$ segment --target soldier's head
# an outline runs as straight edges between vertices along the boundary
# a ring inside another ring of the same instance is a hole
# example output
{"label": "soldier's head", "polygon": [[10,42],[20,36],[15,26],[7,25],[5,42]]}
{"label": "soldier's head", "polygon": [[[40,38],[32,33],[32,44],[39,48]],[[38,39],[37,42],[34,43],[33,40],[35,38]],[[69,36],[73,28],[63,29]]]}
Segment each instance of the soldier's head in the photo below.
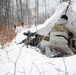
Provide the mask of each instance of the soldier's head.
{"label": "soldier's head", "polygon": [[63,15],[60,17],[66,20],[68,20],[68,19],[67,15]]}
{"label": "soldier's head", "polygon": [[74,36],[72,32],[71,31],[68,35],[69,38],[72,38]]}

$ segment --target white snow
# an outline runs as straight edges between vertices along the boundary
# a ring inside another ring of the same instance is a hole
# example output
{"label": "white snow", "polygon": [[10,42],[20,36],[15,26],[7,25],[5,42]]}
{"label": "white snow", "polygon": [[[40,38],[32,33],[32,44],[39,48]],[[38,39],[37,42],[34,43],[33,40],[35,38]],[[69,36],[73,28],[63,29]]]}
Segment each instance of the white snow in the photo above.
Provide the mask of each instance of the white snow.
{"label": "white snow", "polygon": [[[23,34],[23,33],[29,31],[27,30],[31,30],[32,32],[36,31],[36,29],[34,26],[33,28],[24,30],[25,29],[21,29],[21,31],[10,44],[10,46],[6,46],[4,49],[0,49],[0,75],[76,75],[76,55],[75,55],[68,57],[52,58],[48,58],[47,56],[43,55],[39,52],[37,51],[41,51],[39,49],[31,46],[30,45],[27,49],[26,45],[22,44],[16,44],[18,43],[24,39],[25,38],[26,38]],[[36,28],[40,29],[43,28],[43,25],[40,25]]]}
{"label": "white snow", "polygon": [[38,49],[34,50],[36,49],[32,48],[29,46],[29,48],[26,48],[26,46],[23,46],[23,44],[19,45],[14,45],[10,47],[6,47],[4,50],[0,50],[0,75],[60,75],[58,74],[63,75],[75,75],[76,73],[76,68],[75,63],[76,65],[76,61],[75,58],[76,60],[76,55],[68,57],[54,58],[48,58],[47,56],[43,55],[36,51]]}

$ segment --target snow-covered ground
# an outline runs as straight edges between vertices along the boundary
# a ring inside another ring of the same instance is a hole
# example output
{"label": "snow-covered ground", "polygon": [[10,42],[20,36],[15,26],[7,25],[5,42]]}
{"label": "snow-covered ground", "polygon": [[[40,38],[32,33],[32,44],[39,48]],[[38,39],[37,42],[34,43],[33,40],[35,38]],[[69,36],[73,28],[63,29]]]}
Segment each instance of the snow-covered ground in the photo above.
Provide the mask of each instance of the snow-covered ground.
{"label": "snow-covered ground", "polygon": [[[38,51],[41,51],[37,48],[30,46],[27,48],[27,46],[23,44],[16,44],[20,42],[25,38],[26,38],[23,34],[23,33],[28,31],[29,30],[33,32],[34,31],[36,31],[36,29],[34,26],[30,29],[26,29],[26,30],[23,28],[19,28],[19,27],[17,28],[21,30],[20,31],[16,37],[12,41],[9,45],[10,46],[5,46],[5,48],[4,49],[0,49],[0,75],[76,75],[76,65],[75,67],[76,61],[76,55],[75,55],[68,57],[52,58],[48,58],[47,56],[43,55]],[[37,28],[40,29],[44,27],[43,25],[39,25]]]}
{"label": "snow-covered ground", "polygon": [[0,75],[76,75],[76,68],[75,63],[76,65],[76,61],[75,58],[76,60],[76,55],[68,57],[54,58],[48,58],[47,56],[40,54],[42,53],[36,52],[40,50],[39,49],[29,46],[27,49],[26,45],[22,44],[17,45],[15,44],[11,44],[11,46],[7,47],[4,49],[0,49]]}

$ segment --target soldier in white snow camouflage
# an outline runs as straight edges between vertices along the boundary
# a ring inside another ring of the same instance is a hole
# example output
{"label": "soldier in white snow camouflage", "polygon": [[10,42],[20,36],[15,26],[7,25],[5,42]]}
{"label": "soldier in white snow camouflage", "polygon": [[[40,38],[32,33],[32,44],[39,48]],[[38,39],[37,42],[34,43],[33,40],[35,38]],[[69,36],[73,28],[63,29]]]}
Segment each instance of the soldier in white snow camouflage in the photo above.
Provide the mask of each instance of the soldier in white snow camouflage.
{"label": "soldier in white snow camouflage", "polygon": [[69,25],[68,18],[66,15],[62,15],[61,17],[57,22],[52,29],[51,33],[50,34],[50,44],[53,48],[54,50],[61,51],[59,52],[63,55],[61,56],[66,56],[73,55],[73,53],[71,49],[69,48],[68,44],[68,40],[69,36],[68,36],[70,32],[74,34],[72,35],[75,35],[75,31],[76,32],[74,28],[70,23]]}

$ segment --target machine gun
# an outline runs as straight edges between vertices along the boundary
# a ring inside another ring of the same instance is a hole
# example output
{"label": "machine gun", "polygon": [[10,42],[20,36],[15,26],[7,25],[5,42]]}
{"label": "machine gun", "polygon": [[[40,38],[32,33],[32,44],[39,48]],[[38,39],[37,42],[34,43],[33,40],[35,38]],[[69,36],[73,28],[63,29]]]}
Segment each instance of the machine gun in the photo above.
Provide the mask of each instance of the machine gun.
{"label": "machine gun", "polygon": [[25,42],[27,45],[27,47],[28,49],[28,45],[35,46],[37,46],[40,41],[40,37],[39,39],[38,34],[35,33],[37,32],[33,33],[29,31],[27,33],[23,33],[23,35],[27,36],[27,40],[26,38]]}

